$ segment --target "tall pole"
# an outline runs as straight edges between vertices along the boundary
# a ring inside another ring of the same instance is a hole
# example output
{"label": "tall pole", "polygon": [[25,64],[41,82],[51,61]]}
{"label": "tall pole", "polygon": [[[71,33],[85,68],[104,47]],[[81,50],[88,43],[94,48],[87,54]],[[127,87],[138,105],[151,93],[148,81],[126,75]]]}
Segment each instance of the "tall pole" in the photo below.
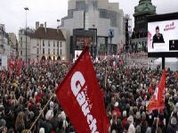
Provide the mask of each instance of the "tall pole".
{"label": "tall pole", "polygon": [[59,25],[60,19],[57,19],[57,32],[59,28]]}
{"label": "tall pole", "polygon": [[26,63],[28,67],[28,63],[27,50],[27,11],[30,9],[27,7],[24,8],[26,12],[26,18],[25,31],[26,40],[25,51],[26,49],[25,55],[26,53],[25,57]]}

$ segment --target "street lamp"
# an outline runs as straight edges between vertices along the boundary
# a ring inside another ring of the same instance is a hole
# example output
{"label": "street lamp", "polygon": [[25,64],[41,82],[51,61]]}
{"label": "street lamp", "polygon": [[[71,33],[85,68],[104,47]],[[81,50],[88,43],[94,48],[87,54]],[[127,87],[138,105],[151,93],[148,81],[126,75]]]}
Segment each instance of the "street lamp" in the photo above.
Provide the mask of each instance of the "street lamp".
{"label": "street lamp", "polygon": [[109,29],[108,37],[110,41],[110,45],[108,42],[107,53],[108,56],[112,51],[112,39],[114,36],[114,30],[113,29]]}
{"label": "street lamp", "polygon": [[24,8],[26,12],[26,22],[25,27],[26,31],[25,29],[26,40],[26,44],[25,46],[26,52],[25,51],[26,54],[25,59],[28,66],[28,64],[27,51],[27,11],[30,9],[27,7]]}
{"label": "street lamp", "polygon": [[130,43],[129,32],[128,27],[129,29],[129,23],[130,17],[127,13],[125,16],[125,50],[127,53],[130,47]]}
{"label": "street lamp", "polygon": [[57,33],[59,29],[59,25],[60,19],[57,19]]}
{"label": "street lamp", "polygon": [[92,54],[93,58],[96,58],[97,52],[97,40],[96,42],[97,38],[97,29],[95,28],[95,24],[93,24],[92,27],[93,29],[91,30],[93,30],[95,35],[93,39],[92,50]]}
{"label": "street lamp", "polygon": [[59,25],[60,19],[57,19],[57,28],[59,28]]}

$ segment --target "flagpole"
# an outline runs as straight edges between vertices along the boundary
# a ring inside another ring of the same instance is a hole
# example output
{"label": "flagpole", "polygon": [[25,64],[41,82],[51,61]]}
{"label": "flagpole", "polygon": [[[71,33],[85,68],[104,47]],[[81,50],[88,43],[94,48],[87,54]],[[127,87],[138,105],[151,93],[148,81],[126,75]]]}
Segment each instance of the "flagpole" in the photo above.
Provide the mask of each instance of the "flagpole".
{"label": "flagpole", "polygon": [[30,128],[27,132],[28,133],[30,133],[36,123],[44,111],[47,107],[50,101],[51,101],[55,94],[53,94],[48,101],[38,116],[33,123]]}
{"label": "flagpole", "polygon": [[[158,133],[159,120],[159,116],[158,116],[157,115],[156,126],[156,133]],[[159,115],[159,112],[158,114]]]}
{"label": "flagpole", "polygon": [[104,84],[106,90],[107,84],[107,72],[108,74],[107,69],[107,65],[105,68],[105,79]]}

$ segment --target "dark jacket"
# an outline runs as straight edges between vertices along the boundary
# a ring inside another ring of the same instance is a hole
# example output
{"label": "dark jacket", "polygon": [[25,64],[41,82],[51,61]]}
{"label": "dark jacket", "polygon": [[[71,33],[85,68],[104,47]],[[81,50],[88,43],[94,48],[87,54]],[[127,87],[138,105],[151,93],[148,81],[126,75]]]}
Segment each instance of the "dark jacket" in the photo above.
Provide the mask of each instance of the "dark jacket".
{"label": "dark jacket", "polygon": [[178,132],[178,128],[177,124],[175,125],[169,124],[167,128],[167,131],[165,132],[170,133],[176,133],[177,130]]}
{"label": "dark jacket", "polygon": [[154,43],[164,43],[165,42],[162,34],[160,32],[158,36],[155,34],[153,37],[153,42],[152,46],[154,49]]}

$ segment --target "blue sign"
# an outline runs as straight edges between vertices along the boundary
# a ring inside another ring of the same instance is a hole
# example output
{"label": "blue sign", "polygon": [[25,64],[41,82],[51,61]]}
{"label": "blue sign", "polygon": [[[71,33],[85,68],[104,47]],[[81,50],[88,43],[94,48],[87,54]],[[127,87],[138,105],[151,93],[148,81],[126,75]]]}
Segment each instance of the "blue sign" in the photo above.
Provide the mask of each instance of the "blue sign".
{"label": "blue sign", "polygon": [[109,29],[108,37],[109,36],[111,38],[115,37],[114,36],[114,30],[113,29]]}

